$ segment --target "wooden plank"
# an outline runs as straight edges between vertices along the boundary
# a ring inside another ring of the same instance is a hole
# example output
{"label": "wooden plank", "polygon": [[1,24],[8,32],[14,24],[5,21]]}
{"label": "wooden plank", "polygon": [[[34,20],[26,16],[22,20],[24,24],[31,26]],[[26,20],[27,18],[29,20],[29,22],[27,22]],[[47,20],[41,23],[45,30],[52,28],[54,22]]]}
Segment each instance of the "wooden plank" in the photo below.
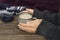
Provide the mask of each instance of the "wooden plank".
{"label": "wooden plank", "polygon": [[43,40],[45,39],[41,36],[33,35],[32,36],[30,35],[6,35],[2,36],[1,34],[0,39],[1,40]]}
{"label": "wooden plank", "polygon": [[0,40],[45,40],[45,38],[39,35],[33,34],[28,33],[23,31],[19,29],[18,28],[17,26],[18,22],[16,17],[14,20],[14,21],[7,23],[3,23],[0,19]]}

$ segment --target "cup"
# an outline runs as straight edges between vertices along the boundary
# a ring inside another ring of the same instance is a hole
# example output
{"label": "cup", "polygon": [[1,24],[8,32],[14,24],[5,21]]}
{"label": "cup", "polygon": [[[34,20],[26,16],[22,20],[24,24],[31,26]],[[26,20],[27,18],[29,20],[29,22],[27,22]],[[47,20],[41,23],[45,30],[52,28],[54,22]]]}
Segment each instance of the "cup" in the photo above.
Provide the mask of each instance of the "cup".
{"label": "cup", "polygon": [[38,18],[33,17],[31,13],[27,12],[22,12],[19,14],[18,21],[18,22],[25,23],[29,21],[37,19]]}

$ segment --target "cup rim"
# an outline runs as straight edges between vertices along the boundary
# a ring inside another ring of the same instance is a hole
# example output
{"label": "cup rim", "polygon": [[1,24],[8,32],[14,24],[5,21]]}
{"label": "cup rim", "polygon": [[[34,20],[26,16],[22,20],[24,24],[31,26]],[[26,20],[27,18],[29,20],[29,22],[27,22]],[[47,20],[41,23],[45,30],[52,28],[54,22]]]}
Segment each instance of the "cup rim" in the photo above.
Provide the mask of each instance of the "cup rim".
{"label": "cup rim", "polygon": [[[25,20],[29,20],[33,18],[33,17],[31,13],[23,12],[22,12],[18,15],[24,14],[28,14],[32,16],[32,17],[28,19],[23,19]],[[18,17],[21,19],[23,18]]]}

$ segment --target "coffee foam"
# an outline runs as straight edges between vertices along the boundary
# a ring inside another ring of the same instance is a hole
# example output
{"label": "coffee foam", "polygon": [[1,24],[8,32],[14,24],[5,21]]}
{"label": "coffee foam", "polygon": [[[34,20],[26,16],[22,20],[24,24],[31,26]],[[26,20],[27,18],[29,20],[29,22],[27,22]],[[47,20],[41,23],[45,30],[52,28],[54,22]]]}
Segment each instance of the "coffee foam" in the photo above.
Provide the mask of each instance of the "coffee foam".
{"label": "coffee foam", "polygon": [[22,13],[24,14],[19,15],[19,18],[24,19],[28,19],[32,18],[32,15],[26,13]]}

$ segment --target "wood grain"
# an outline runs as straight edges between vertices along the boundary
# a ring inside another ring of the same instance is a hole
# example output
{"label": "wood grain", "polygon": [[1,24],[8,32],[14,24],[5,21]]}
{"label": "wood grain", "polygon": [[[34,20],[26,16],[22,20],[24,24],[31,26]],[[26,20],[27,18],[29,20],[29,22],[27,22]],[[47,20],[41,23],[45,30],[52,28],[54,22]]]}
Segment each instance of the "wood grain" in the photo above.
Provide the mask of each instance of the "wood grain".
{"label": "wood grain", "polygon": [[14,20],[14,21],[7,23],[3,23],[0,19],[0,40],[45,40],[45,38],[43,36],[34,34],[30,34],[19,29],[18,28],[17,26],[18,22],[16,16]]}

